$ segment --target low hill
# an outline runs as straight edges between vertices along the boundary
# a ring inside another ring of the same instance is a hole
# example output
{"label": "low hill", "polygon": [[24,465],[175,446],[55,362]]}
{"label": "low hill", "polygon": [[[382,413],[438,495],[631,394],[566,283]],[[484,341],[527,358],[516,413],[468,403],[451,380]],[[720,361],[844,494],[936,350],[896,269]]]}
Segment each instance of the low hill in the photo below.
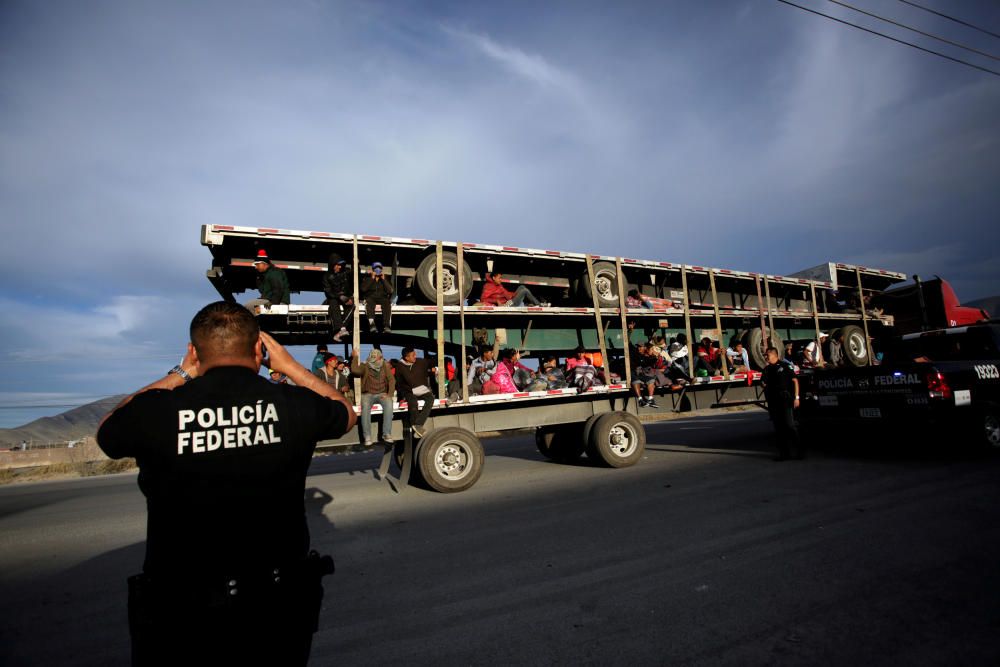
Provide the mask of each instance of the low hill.
{"label": "low hill", "polygon": [[962,305],[983,309],[987,311],[991,317],[995,318],[1000,317],[1000,295],[987,297],[963,303]]}
{"label": "low hill", "polygon": [[8,429],[0,429],[0,445],[10,445],[19,443],[23,440],[38,442],[63,442],[95,435],[101,419],[125,397],[120,395],[105,398],[70,410],[54,416],[41,418],[19,427]]}

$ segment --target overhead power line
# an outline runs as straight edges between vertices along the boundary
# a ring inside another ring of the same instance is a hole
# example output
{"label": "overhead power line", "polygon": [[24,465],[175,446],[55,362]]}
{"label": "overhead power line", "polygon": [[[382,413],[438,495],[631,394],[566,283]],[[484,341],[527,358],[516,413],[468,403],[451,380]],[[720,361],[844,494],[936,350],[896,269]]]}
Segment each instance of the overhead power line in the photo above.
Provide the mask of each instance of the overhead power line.
{"label": "overhead power line", "polygon": [[1000,34],[995,33],[975,25],[962,20],[937,11],[923,6],[909,0],[898,0],[902,3],[922,10],[971,28],[988,35],[998,38],[1000,38]]}
{"label": "overhead power line", "polygon": [[953,46],[996,60],[1000,61],[1000,57],[991,54],[950,40],[912,27],[867,11],[854,6],[840,0],[827,0],[830,2],[862,14],[910,31]]}
{"label": "overhead power line", "polygon": [[788,0],[777,0],[777,1],[823,17],[890,40],[945,59],[960,64],[994,75],[1000,76],[1000,72],[963,60],[918,45],[854,23],[799,5]]}

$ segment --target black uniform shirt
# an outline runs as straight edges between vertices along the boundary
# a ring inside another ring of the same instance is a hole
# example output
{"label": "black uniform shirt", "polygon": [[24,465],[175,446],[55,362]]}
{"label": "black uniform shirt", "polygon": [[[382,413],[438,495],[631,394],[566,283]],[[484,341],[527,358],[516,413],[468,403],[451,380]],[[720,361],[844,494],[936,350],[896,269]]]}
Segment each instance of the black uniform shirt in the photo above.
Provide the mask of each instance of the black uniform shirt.
{"label": "black uniform shirt", "polygon": [[795,389],[794,385],[795,375],[794,369],[785,361],[780,360],[775,364],[767,364],[762,373],[762,380],[765,384],[765,395],[769,408],[783,408],[792,407],[795,395]]}
{"label": "black uniform shirt", "polygon": [[138,484],[147,499],[148,517],[145,571],[149,574],[205,576],[226,575],[248,569],[287,564],[306,556],[309,540],[304,508],[305,477],[317,440],[339,438],[346,430],[348,416],[346,406],[302,387],[270,383],[247,367],[218,367],[174,390],[150,390],[139,394],[105,421],[97,435],[100,446],[111,458],[136,457],[140,469]]}

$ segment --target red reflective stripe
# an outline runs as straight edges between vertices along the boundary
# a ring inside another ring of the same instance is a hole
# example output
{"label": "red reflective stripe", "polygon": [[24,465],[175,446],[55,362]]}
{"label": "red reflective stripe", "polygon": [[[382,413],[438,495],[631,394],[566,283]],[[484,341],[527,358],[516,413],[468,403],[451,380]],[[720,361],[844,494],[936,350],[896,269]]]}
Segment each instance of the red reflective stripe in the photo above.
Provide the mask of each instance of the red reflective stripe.
{"label": "red reflective stripe", "polygon": [[213,229],[216,230],[230,231],[234,230],[234,226],[224,225],[213,225]]}
{"label": "red reflective stripe", "polygon": [[277,234],[279,230],[278,229],[268,228],[259,228],[257,229],[258,233],[264,233]]}
{"label": "red reflective stripe", "polygon": [[308,266],[306,267],[299,267],[305,269],[303,270],[316,271],[323,271],[327,270],[322,267],[314,266]]}
{"label": "red reflective stripe", "polygon": [[704,268],[700,266],[692,266],[691,268],[696,271],[700,271],[704,270]]}
{"label": "red reflective stripe", "polygon": [[328,237],[332,236],[332,234],[323,232],[310,232],[310,236],[313,237]]}
{"label": "red reflective stripe", "polygon": [[361,239],[366,240],[381,240],[382,237],[378,236],[362,236]]}
{"label": "red reflective stripe", "polygon": [[522,392],[518,393],[515,393],[511,396],[514,398],[518,398],[529,397],[531,393],[527,392]]}
{"label": "red reflective stripe", "polygon": [[431,243],[430,241],[421,239],[413,239],[409,242],[416,244],[422,244],[426,245]]}
{"label": "red reflective stripe", "polygon": [[473,243],[462,243],[463,247],[473,248],[478,246],[477,245]]}
{"label": "red reflective stripe", "polygon": [[546,250],[545,253],[549,255],[558,256],[562,254],[558,251],[556,251]]}
{"label": "red reflective stripe", "polygon": [[623,262],[628,263],[637,263],[638,261],[639,260],[625,258],[627,259],[623,259]]}
{"label": "red reflective stripe", "polygon": [[549,395],[562,394],[564,390],[558,389],[554,390],[547,390],[547,394]]}
{"label": "red reflective stripe", "polygon": [[518,252],[520,251],[520,249],[516,247],[512,247],[504,246],[502,249],[505,251]]}
{"label": "red reflective stripe", "polygon": [[665,262],[659,262],[658,264],[663,267],[671,267],[672,265],[671,263]]}
{"label": "red reflective stripe", "polygon": [[725,274],[731,274],[732,272],[733,271],[723,269],[718,272]]}

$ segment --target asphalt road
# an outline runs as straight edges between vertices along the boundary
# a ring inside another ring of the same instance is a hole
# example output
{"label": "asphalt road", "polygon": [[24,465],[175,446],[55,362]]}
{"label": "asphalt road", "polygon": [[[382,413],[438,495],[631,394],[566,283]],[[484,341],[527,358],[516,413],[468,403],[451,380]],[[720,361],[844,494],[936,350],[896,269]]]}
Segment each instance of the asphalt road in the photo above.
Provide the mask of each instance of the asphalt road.
{"label": "asphalt road", "polygon": [[[307,483],[314,546],[336,556],[338,572],[331,578],[311,665],[537,664],[724,665],[814,664],[1000,665],[1000,456],[915,455],[886,450],[883,437],[855,434],[860,446],[849,452],[827,445],[804,461],[772,462],[769,424],[762,412],[684,420],[649,426],[646,458],[624,471],[548,463],[525,436],[488,441],[485,476],[464,494],[442,495],[409,488],[399,495],[372,477],[377,458],[368,454],[317,458]],[[0,665],[120,665],[128,663],[124,578],[139,570],[144,544],[144,504],[133,475],[0,487]]]}

